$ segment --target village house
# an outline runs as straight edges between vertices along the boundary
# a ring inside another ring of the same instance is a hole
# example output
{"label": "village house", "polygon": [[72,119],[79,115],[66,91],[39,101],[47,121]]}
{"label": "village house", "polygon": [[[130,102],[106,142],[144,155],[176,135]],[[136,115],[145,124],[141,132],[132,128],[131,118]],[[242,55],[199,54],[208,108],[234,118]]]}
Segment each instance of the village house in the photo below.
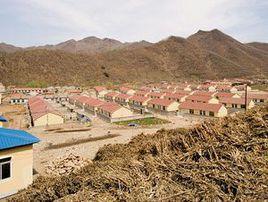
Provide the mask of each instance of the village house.
{"label": "village house", "polygon": [[200,96],[213,97],[216,93],[215,92],[201,91],[198,90],[196,91],[191,92],[191,95]]}
{"label": "village house", "polygon": [[133,89],[126,87],[123,86],[119,88],[119,92],[123,94],[132,95],[134,95],[136,91]]}
{"label": "village house", "polygon": [[13,88],[9,90],[12,92],[10,93],[20,93],[27,94],[31,94],[35,95],[40,94],[47,92],[47,89],[45,88]]}
{"label": "village house", "polygon": [[237,91],[238,91],[236,87],[227,85],[220,85],[216,87],[217,91],[222,92],[237,93]]}
{"label": "village house", "polygon": [[[242,92],[240,91],[244,92],[246,89],[246,85],[238,85],[234,87],[237,89],[237,92]],[[247,86],[247,91],[251,91],[252,90],[250,86]]]}
{"label": "village house", "polygon": [[26,104],[28,101],[28,97],[25,95],[21,93],[13,93],[15,94],[11,94],[10,97],[10,104]]}
{"label": "village house", "polygon": [[97,98],[104,98],[104,95],[109,92],[108,91],[106,88],[107,87],[99,86],[95,86],[94,89],[95,93]]}
{"label": "village house", "polygon": [[192,91],[191,86],[192,85],[186,84],[179,84],[177,88],[175,89],[177,90],[190,91]]}
{"label": "village house", "polygon": [[190,102],[203,103],[218,104],[219,102],[220,101],[216,98],[208,96],[202,96],[194,95],[190,95],[186,97],[185,100],[186,101]]}
{"label": "village house", "polygon": [[28,104],[31,118],[32,126],[45,126],[57,124],[63,124],[64,122],[64,117],[50,105],[41,97],[32,97],[34,98],[30,98]]}
{"label": "village house", "polygon": [[[222,104],[227,108],[238,109],[245,109],[245,98],[221,98],[220,97],[219,102]],[[247,104],[247,109],[251,109],[250,108],[254,107],[254,102],[250,99],[248,99]]]}
{"label": "village house", "polygon": [[73,96],[69,98],[69,103],[75,106],[76,107],[78,107],[85,111],[86,111],[94,115],[97,115],[98,108],[105,103],[104,101],[94,98],[86,96]]}
{"label": "village house", "polygon": [[69,96],[76,95],[80,95],[83,91],[79,89],[69,89],[65,90],[64,94],[65,93]]}
{"label": "village house", "polygon": [[129,99],[129,106],[134,109],[139,110],[142,114],[145,110],[146,111],[147,104],[148,102],[151,98],[147,97],[137,96],[135,95],[130,98]]}
{"label": "village house", "polygon": [[166,112],[168,113],[173,112],[177,112],[178,110],[179,103],[177,101],[165,99],[161,99],[157,98],[158,99],[152,99],[148,101],[148,110],[150,110],[160,112]]}
{"label": "village house", "polygon": [[33,180],[33,144],[37,143],[41,140],[24,131],[19,130],[15,130],[4,128],[0,128],[0,199],[11,195],[16,193],[20,190],[25,188],[31,184]]}
{"label": "village house", "polygon": [[87,100],[85,104],[85,111],[87,111],[96,116],[99,108],[101,105],[105,104],[105,102],[101,100],[93,98],[91,98]]}
{"label": "village house", "polygon": [[225,92],[218,92],[214,94],[214,97],[218,98],[216,99],[225,98],[240,98],[241,96],[237,94]]}
{"label": "village house", "polygon": [[117,102],[119,104],[126,106],[128,106],[129,100],[132,96],[127,94],[121,94],[123,93],[119,94],[115,97],[115,102]]}
{"label": "village house", "polygon": [[187,96],[186,94],[174,93],[166,93],[166,96],[165,94],[164,99],[172,100],[178,102],[184,102]]}
{"label": "village house", "polygon": [[216,92],[216,86],[209,84],[204,84],[200,85],[196,88],[199,90],[203,91]]}
{"label": "village house", "polygon": [[[266,93],[248,93],[248,98],[254,100],[252,101],[256,104],[260,104],[263,103],[268,102],[268,93],[264,92]],[[245,97],[244,93],[243,96],[244,97]]]}
{"label": "village house", "polygon": [[151,87],[143,86],[139,88],[139,92],[140,91],[152,92],[154,89],[154,87]]}
{"label": "village house", "polygon": [[192,102],[184,102],[179,105],[179,109],[180,113],[184,114],[195,115],[213,117],[222,117],[227,116],[227,109],[221,104],[202,103]]}
{"label": "village house", "polygon": [[119,93],[115,92],[109,92],[104,95],[104,99],[107,101],[114,102],[116,97]]}
{"label": "village house", "polygon": [[130,110],[116,103],[106,103],[102,105],[101,105],[98,110],[98,115],[103,118],[109,121],[110,122],[120,121],[120,119],[133,116],[133,112]]}
{"label": "village house", "polygon": [[151,92],[149,91],[136,91],[134,95],[137,96],[147,97]]}
{"label": "village house", "polygon": [[150,92],[147,96],[153,99],[163,99],[166,94],[167,93],[155,92]]}

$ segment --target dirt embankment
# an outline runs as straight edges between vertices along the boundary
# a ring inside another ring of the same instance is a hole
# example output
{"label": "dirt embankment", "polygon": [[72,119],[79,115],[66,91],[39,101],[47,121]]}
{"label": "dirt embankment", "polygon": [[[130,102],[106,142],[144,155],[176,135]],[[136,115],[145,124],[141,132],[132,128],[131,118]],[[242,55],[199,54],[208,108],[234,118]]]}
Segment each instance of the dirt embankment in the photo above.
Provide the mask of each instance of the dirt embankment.
{"label": "dirt embankment", "polygon": [[154,201],[158,200],[167,201],[181,200],[186,201],[204,200],[221,201],[231,201],[236,200],[241,201],[263,200],[268,199],[268,105],[261,108],[252,109],[245,114],[240,114],[235,117],[229,117],[212,122],[206,122],[192,129],[162,130],[153,135],[139,135],[128,144],[109,145],[102,148],[97,154],[93,162],[77,172],[65,176],[49,178],[40,176],[28,189],[21,192],[10,201],[42,201],[46,200],[79,201],[86,201],[90,200],[99,201]]}

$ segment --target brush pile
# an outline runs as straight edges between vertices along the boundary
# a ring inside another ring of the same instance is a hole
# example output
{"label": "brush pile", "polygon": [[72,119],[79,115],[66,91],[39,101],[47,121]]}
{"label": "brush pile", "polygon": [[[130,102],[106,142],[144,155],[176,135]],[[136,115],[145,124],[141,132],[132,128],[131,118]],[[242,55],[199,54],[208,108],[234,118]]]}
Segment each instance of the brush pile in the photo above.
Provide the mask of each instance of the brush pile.
{"label": "brush pile", "polygon": [[75,172],[86,165],[88,165],[91,161],[71,153],[66,157],[64,157],[57,159],[51,163],[51,164],[46,167],[45,173],[50,176],[57,175],[55,176],[67,175],[73,172]]}
{"label": "brush pile", "polygon": [[53,200],[66,201],[166,201],[239,201],[268,200],[268,104],[267,106],[254,108],[246,113],[235,116],[204,123],[192,129],[161,130],[153,135],[139,135],[128,144],[107,145],[98,152],[92,164],[87,165],[77,172],[67,176],[53,177],[40,177],[27,189],[20,192],[17,196],[13,197],[10,201],[49,201]]}

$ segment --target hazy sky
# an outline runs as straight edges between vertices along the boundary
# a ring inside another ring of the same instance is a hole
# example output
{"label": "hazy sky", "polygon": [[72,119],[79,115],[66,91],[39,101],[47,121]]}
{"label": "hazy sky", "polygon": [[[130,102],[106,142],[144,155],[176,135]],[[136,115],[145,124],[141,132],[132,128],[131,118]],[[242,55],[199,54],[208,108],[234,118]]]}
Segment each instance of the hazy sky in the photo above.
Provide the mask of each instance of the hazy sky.
{"label": "hazy sky", "polygon": [[243,42],[259,41],[268,42],[268,0],[0,0],[0,41],[20,46],[26,46],[56,43],[64,41],[72,38],[79,39],[89,36],[105,37],[117,39],[123,41],[130,41],[147,40],[153,42],[158,41],[171,35],[186,37],[196,32],[200,29],[205,30],[209,30],[217,28]]}

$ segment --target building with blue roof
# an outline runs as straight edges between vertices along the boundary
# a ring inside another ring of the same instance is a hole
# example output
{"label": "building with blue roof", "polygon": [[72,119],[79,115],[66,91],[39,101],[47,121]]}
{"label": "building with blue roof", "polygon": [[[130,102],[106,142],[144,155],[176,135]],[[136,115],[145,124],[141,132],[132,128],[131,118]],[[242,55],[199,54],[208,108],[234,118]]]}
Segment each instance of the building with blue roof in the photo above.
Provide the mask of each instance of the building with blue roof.
{"label": "building with blue roof", "polygon": [[33,144],[38,143],[40,140],[36,137],[25,131],[21,130],[16,130],[4,128],[0,128],[0,199],[13,194],[20,190],[25,188],[31,184],[33,179]]}

